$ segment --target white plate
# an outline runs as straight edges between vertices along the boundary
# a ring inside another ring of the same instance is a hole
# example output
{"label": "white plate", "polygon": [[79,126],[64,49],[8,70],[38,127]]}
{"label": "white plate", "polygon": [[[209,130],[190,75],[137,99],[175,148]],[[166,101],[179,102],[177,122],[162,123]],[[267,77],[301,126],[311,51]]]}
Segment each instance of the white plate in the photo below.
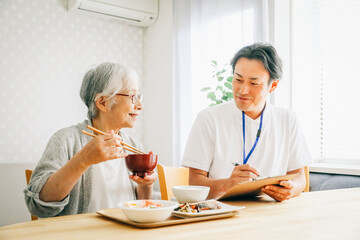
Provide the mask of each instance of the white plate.
{"label": "white plate", "polygon": [[173,210],[172,215],[183,218],[196,217],[206,216],[211,215],[221,214],[233,212],[240,210],[245,208],[245,206],[234,206],[226,204],[219,202],[220,206],[221,204],[221,209],[209,210],[204,210],[200,212],[197,213],[185,212],[174,211]]}

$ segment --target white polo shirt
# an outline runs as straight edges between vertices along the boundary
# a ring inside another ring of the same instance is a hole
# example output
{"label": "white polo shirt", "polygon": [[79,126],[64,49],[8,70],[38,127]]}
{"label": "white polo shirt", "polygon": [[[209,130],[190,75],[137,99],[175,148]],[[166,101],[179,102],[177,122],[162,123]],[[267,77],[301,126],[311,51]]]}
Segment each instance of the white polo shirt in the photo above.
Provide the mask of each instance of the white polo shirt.
{"label": "white polo shirt", "polygon": [[[209,178],[216,179],[229,178],[234,168],[233,162],[243,164],[243,148],[242,111],[238,109],[234,101],[230,102],[208,108],[200,112],[195,121],[189,136],[182,163],[183,167],[191,167],[209,172]],[[263,117],[263,122],[261,134],[257,145],[247,163],[257,168],[262,176],[274,176],[283,175],[290,171],[301,168],[310,164],[312,159],[299,125],[295,114],[285,109],[276,107],[267,102]],[[245,115],[245,155],[247,156],[255,141],[260,122],[260,117],[254,120]]]}

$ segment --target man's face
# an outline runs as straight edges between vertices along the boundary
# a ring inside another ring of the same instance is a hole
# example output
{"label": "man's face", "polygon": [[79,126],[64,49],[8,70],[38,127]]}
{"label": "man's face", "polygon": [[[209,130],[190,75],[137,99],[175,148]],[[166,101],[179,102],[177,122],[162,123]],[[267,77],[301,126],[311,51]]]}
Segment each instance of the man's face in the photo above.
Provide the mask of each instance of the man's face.
{"label": "man's face", "polygon": [[236,105],[239,109],[245,112],[245,114],[253,119],[259,117],[263,109],[269,93],[273,91],[276,88],[278,81],[273,81],[269,87],[269,81],[270,77],[269,73],[265,68],[262,62],[258,60],[252,60],[245,58],[240,58],[235,65],[233,83],[232,81],[233,93]]}

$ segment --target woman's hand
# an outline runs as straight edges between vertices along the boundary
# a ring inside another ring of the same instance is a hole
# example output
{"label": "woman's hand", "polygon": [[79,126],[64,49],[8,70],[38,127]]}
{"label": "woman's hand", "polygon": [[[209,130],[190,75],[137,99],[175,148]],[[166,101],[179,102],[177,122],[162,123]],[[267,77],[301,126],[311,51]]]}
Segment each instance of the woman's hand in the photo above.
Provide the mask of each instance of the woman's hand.
{"label": "woman's hand", "polygon": [[127,155],[123,150],[121,143],[121,137],[112,131],[103,135],[99,135],[94,138],[82,148],[82,150],[77,153],[74,157],[80,162],[88,167],[95,164],[114,159],[126,157]]}
{"label": "woman's hand", "polygon": [[156,181],[158,177],[156,172],[154,171],[150,171],[152,172],[148,172],[144,178],[137,176],[131,175],[128,177],[139,185],[150,186]]}
{"label": "woman's hand", "polygon": [[153,184],[157,179],[157,173],[154,171],[150,171],[152,172],[148,172],[146,176],[143,178],[138,176],[130,175],[129,178],[138,184],[137,189],[137,199],[150,199],[152,198],[152,194]]}
{"label": "woman's hand", "polygon": [[125,157],[128,155],[123,152],[122,146],[120,142],[121,140],[120,136],[111,131],[112,132],[97,136],[88,143],[77,153],[61,168],[58,171],[51,175],[39,194],[42,201],[49,202],[61,201],[68,195],[78,180],[87,169],[90,166],[107,160]]}

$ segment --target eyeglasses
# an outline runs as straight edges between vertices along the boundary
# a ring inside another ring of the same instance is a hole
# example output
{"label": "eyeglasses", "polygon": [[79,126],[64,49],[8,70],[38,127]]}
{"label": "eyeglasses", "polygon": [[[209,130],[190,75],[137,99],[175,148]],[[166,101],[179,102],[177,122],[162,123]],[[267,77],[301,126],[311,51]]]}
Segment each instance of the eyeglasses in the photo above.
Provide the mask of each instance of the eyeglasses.
{"label": "eyeglasses", "polygon": [[125,96],[127,96],[131,98],[132,104],[137,104],[138,102],[142,102],[143,98],[143,94],[136,94],[132,95],[124,94],[117,93],[116,95]]}

